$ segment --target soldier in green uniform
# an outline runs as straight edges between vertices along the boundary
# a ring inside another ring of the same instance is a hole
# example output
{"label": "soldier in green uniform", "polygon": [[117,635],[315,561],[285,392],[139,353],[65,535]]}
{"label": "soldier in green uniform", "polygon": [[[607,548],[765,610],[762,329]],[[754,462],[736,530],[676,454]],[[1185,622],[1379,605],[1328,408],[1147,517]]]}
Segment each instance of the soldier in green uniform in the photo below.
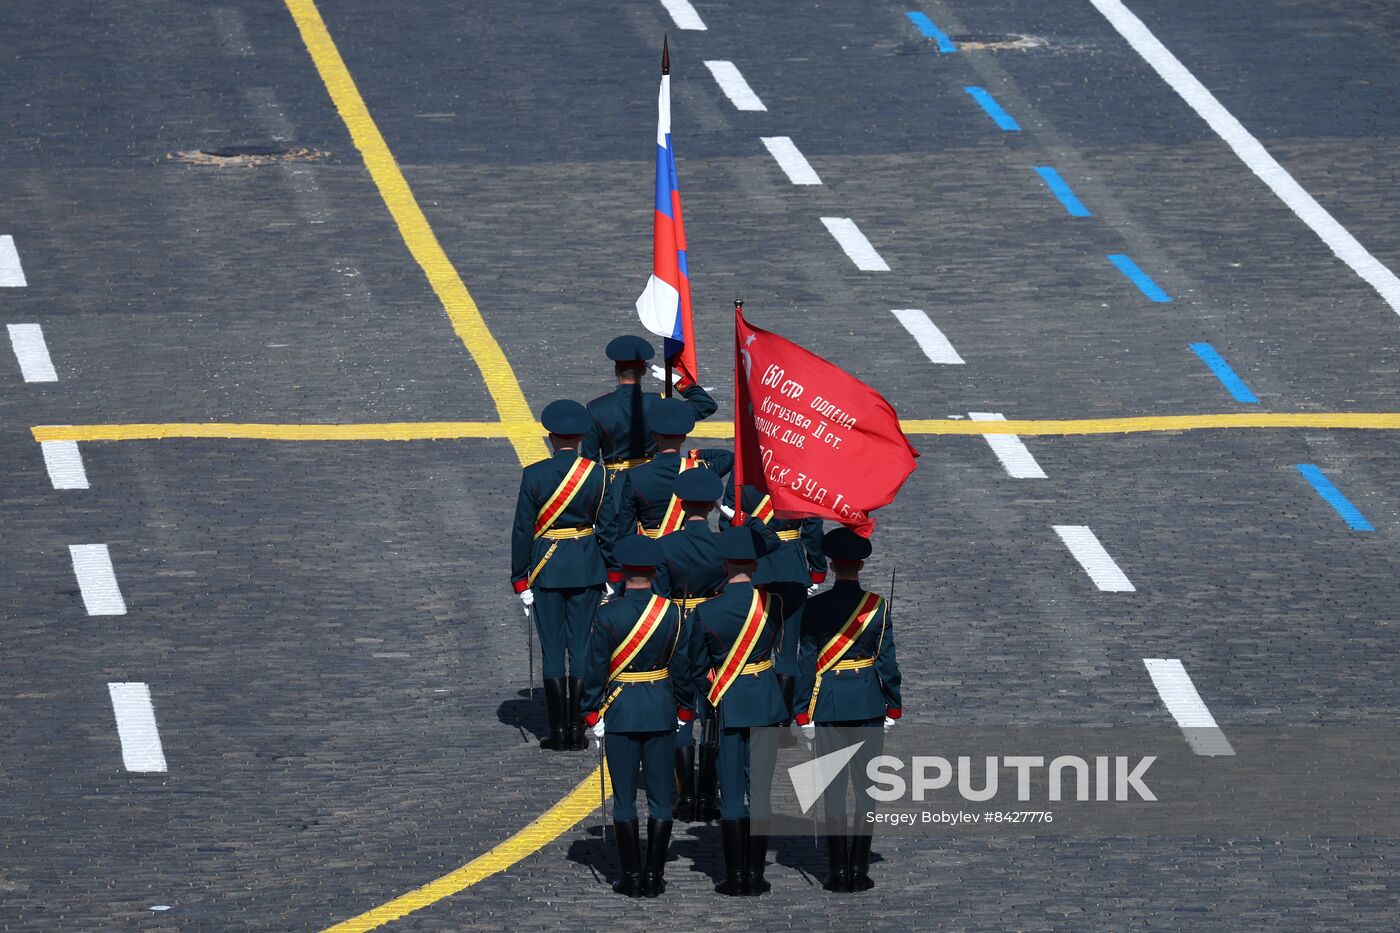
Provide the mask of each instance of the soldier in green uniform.
{"label": "soldier in green uniform", "polygon": [[703,665],[715,672],[706,694],[715,711],[719,735],[718,773],[721,798],[721,830],[726,877],[714,889],[729,896],[758,895],[771,889],[764,876],[768,836],[751,834],[752,821],[766,822],[770,815],[767,806],[777,744],[753,741],[752,730],[781,724],[789,715],[772,665],[782,643],[780,599],[756,588],[752,580],[765,547],[760,530],[746,525],[729,528],[718,536],[718,549],[725,562],[727,582],[721,594],[700,606],[693,617]]}
{"label": "soldier in green uniform", "polygon": [[540,415],[554,451],[553,456],[524,468],[511,537],[511,582],[529,617],[532,613],[540,637],[549,734],[540,746],[555,750],[576,750],[586,748],[578,718],[579,680],[584,666],[587,635],[606,580],[605,564],[595,532],[595,523],[606,489],[606,471],[600,463],[579,456],[579,445],[591,422],[585,408],[577,402],[562,400],[550,403]]}
{"label": "soldier in green uniform", "polygon": [[[826,578],[826,559],[821,552],[822,524],[820,519],[785,519],[776,517],[770,497],[751,486],[745,484],[743,495],[745,521],[756,524],[761,523],[774,534],[767,541],[769,552],[760,558],[754,584],[779,596],[782,600],[784,644],[777,660],[777,673],[786,704],[793,708],[798,644],[800,625],[787,623],[803,606],[808,598]],[[731,478],[721,510],[724,515],[723,527],[734,518],[734,490]]]}
{"label": "soldier in green uniform", "polygon": [[[686,612],[691,612],[720,592],[726,580],[723,558],[719,554],[717,537],[709,526],[709,517],[723,491],[723,482],[716,473],[703,466],[676,474],[669,494],[677,499],[682,515],[679,529],[656,539],[664,556],[655,584],[657,592],[679,601]],[[675,766],[678,788],[677,813],[679,819],[709,821],[719,817],[716,767],[718,740],[707,703],[702,700],[697,707],[702,740],[698,749],[698,780],[696,771],[697,749],[693,726],[688,723],[680,725],[675,752]],[[655,461],[641,470],[653,472],[659,467]]]}
{"label": "soldier in green uniform", "polygon": [[[863,742],[854,757],[824,793],[829,873],[824,889],[836,892],[864,891],[874,886],[868,872],[875,802],[866,791],[869,783],[861,779],[871,759],[883,753],[883,731],[892,727],[901,716],[901,675],[897,661],[890,606],[880,595],[862,589],[858,575],[871,551],[871,542],[842,527],[824,535],[823,548],[836,578],[833,588],[808,600],[801,614],[801,637],[798,667],[796,722],[821,756]],[[853,786],[857,808],[853,831],[848,834],[844,792],[848,780]]]}
{"label": "soldier in green uniform", "polygon": [[[626,577],[621,596],[599,607],[589,642],[589,659],[582,703],[584,722],[598,741],[606,740],[606,757],[614,792],[613,822],[623,876],[613,890],[629,896],[655,897],[664,892],[664,870],[673,823],[672,755],[677,721],[689,722],[695,708],[695,641],[678,605],[652,591],[654,572],[663,559],[660,547],[652,540],[637,534],[619,543],[617,553]],[[636,797],[639,774],[645,785],[648,808],[647,847],[643,871]]]}
{"label": "soldier in green uniform", "polygon": [[[592,423],[583,441],[582,455],[606,463],[610,475],[645,462],[656,452],[655,442],[646,424],[646,417],[652,406],[662,398],[658,393],[642,391],[641,383],[648,361],[656,354],[651,344],[642,338],[628,335],[615,338],[607,346],[606,353],[613,362],[618,385],[614,391],[591,401],[587,406]],[[712,397],[698,384],[677,382],[675,387],[697,420],[713,415],[718,406]]]}

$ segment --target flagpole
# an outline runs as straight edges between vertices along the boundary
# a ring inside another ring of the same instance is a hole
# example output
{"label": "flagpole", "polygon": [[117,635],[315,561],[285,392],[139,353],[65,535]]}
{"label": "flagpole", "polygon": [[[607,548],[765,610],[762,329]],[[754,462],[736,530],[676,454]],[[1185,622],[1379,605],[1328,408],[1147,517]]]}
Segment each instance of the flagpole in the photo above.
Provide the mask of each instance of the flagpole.
{"label": "flagpole", "polygon": [[[672,397],[672,387],[673,369],[671,357],[665,356],[664,363],[663,397],[668,399]],[[669,75],[670,71],[669,61],[668,34],[663,33],[663,49],[661,65],[661,73],[663,77]],[[666,342],[667,338],[663,338],[662,344],[663,356],[666,351]]]}
{"label": "flagpole", "polygon": [[733,395],[734,413],[734,431],[735,457],[733,470],[734,484],[734,515],[731,521],[731,525],[743,525],[745,517],[743,506],[743,459],[741,422],[742,408],[747,396],[743,388],[741,344],[739,325],[742,315],[743,303],[742,299],[734,298],[735,322],[734,365],[735,386]]}

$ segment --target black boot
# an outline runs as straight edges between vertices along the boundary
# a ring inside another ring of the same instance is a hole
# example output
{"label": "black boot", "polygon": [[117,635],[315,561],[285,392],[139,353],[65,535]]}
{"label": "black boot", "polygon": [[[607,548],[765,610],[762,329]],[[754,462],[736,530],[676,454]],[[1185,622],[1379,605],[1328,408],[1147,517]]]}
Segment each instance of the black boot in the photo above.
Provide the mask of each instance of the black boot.
{"label": "black boot", "polygon": [[654,898],[665,892],[664,869],[668,853],[673,824],[671,820],[660,821],[649,817],[648,824],[646,865],[641,880],[641,893],[643,897]]}
{"label": "black boot", "polygon": [[721,820],[720,824],[725,871],[725,879],[714,886],[716,892],[730,896],[741,896],[745,893],[743,882],[744,847],[743,843],[742,828],[738,820]]}
{"label": "black boot", "polygon": [[869,876],[869,859],[872,840],[872,835],[856,835],[849,840],[850,889],[856,892],[868,890],[874,887],[874,882]]}
{"label": "black boot", "polygon": [[742,818],[741,823],[745,849],[745,866],[744,877],[746,894],[754,897],[771,891],[771,885],[764,878],[768,840],[768,836],[754,836],[751,832],[751,818]]}
{"label": "black boot", "polygon": [[542,749],[548,750],[561,751],[566,749],[569,741],[565,718],[566,714],[566,687],[564,678],[550,678],[543,681],[548,723],[548,736],[542,739],[540,745]]}
{"label": "black boot", "polygon": [[677,795],[674,808],[674,818],[686,822],[692,821],[696,818],[695,777],[695,763],[696,759],[694,745],[677,747],[675,751],[675,768],[677,783]]}
{"label": "black boot", "polygon": [[849,861],[847,838],[843,835],[826,836],[829,861],[829,877],[823,885],[824,890],[840,893],[847,893],[851,892]]}
{"label": "black boot", "polygon": [[701,822],[709,822],[720,818],[718,799],[717,764],[717,747],[703,744],[698,747],[699,776],[695,791],[696,797],[695,820]]}
{"label": "black boot", "polygon": [[795,713],[793,707],[795,699],[795,678],[779,674],[777,677],[782,695],[787,717],[781,724],[785,730],[778,735],[778,747],[794,747],[797,743],[797,738],[787,727],[792,723],[792,717]]}
{"label": "black boot", "polygon": [[613,825],[621,868],[621,879],[612,886],[615,892],[630,897],[637,897],[641,894],[640,877],[641,867],[639,829],[639,823],[636,819],[627,821],[615,821]]}
{"label": "black boot", "polygon": [[567,744],[563,747],[567,750],[583,750],[588,748],[580,715],[580,707],[582,687],[580,678],[569,677],[567,681],[567,727],[566,732]]}

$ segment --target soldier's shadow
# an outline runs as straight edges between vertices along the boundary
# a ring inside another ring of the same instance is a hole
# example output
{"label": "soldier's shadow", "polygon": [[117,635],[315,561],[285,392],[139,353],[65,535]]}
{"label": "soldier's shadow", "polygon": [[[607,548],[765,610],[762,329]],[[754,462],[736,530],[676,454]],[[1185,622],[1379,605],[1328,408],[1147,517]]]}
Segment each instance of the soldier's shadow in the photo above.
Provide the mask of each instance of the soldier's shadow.
{"label": "soldier's shadow", "polygon": [[[769,859],[773,863],[796,869],[819,886],[826,878],[829,866],[826,844],[823,837],[782,835],[770,837]],[[877,852],[872,851],[869,859],[872,865],[884,860]]]}
{"label": "soldier's shadow", "polygon": [[542,691],[523,689],[518,691],[515,697],[506,700],[498,707],[497,714],[499,721],[519,731],[522,741],[537,741],[544,737],[548,728]]}
{"label": "soldier's shadow", "polygon": [[[605,838],[595,814],[583,829],[583,839],[576,834],[570,843],[566,856],[569,860],[584,866],[592,872],[597,884],[608,885],[620,875],[620,868],[616,852],[616,844],[609,826]],[[645,847],[645,838],[641,843]]]}
{"label": "soldier's shadow", "polygon": [[672,861],[690,862],[688,870],[706,875],[714,883],[724,880],[724,867],[721,834],[717,824],[700,822],[692,823],[677,822],[673,830],[671,856]]}

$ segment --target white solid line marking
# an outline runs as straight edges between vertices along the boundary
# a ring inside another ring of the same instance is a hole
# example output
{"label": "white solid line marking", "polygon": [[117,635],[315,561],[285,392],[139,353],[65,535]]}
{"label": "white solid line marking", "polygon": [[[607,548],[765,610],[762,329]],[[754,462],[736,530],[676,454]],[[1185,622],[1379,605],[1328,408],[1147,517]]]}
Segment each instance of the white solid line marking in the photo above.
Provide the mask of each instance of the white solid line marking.
{"label": "white solid line marking", "polygon": [[963,365],[964,361],[944,334],[933,324],[924,311],[917,309],[904,309],[891,312],[914,338],[920,348],[931,362],[938,364],[955,365]]}
{"label": "white solid line marking", "polygon": [[122,750],[123,760],[126,770],[134,772],[164,772],[168,770],[160,739],[148,684],[136,682],[108,683],[108,685]]}
{"label": "white solid line marking", "polygon": [[9,324],[7,328],[13,351],[19,364],[22,376],[25,382],[56,382],[58,378],[50,357],[40,324]]}
{"label": "white solid line marking", "polygon": [[1215,97],[1152,33],[1120,0],[1090,0],[1137,52],[1208,124],[1231,148],[1240,159],[1344,262],[1375,289],[1393,310],[1400,314],[1400,278],[1372,255],[1295,180]]}
{"label": "white solid line marking", "polygon": [[1056,525],[1053,529],[1101,592],[1134,592],[1135,587],[1115,562],[1088,526],[1070,526]]}
{"label": "white solid line marking", "polygon": [[[995,435],[987,434],[984,438],[1009,475],[1014,478],[1046,478],[1046,475],[1017,435]],[[989,421],[1006,420],[1002,413],[970,412],[969,419],[976,421]]]}
{"label": "white solid line marking", "polygon": [[790,138],[791,137],[762,137],[761,140],[788,177],[791,183],[797,185],[820,185],[821,181],[818,175]]}
{"label": "white solid line marking", "polygon": [[863,271],[891,271],[889,267],[851,218],[822,217],[821,221],[856,266]]}
{"label": "white solid line marking", "polygon": [[87,544],[83,545],[70,545],[70,554],[85,606],[89,615],[125,615],[126,607],[116,579],[107,544]]}
{"label": "white solid line marking", "polygon": [[697,12],[688,0],[661,0],[661,2],[676,23],[677,28],[688,30],[705,31],[707,28]]}
{"label": "white solid line marking", "polygon": [[752,90],[735,65],[728,61],[704,61],[722,90],[739,111],[766,111],[766,107]]}
{"label": "white solid line marking", "polygon": [[54,489],[88,489],[89,485],[77,441],[43,441],[41,448],[50,480]]}
{"label": "white solid line marking", "polygon": [[1234,756],[1235,752],[1209,711],[1180,661],[1176,659],[1149,659],[1143,662],[1163,702],[1185,735],[1187,742],[1198,755],[1213,756]]}
{"label": "white solid line marking", "polygon": [[18,252],[11,235],[1,235],[0,240],[0,287],[27,287],[27,281],[24,275]]}

